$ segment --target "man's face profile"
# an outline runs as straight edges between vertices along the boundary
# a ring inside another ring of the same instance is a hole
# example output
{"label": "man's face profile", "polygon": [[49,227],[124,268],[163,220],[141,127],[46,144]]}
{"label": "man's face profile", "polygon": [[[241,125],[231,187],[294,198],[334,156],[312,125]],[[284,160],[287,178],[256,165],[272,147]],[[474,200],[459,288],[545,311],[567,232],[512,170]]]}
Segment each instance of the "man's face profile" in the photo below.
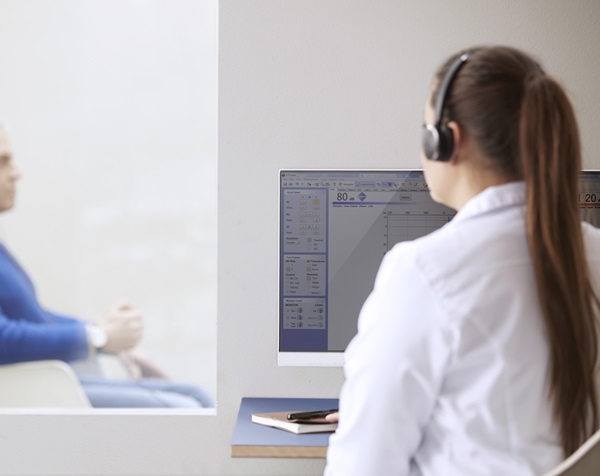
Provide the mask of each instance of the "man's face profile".
{"label": "man's face profile", "polygon": [[0,125],[0,212],[9,210],[14,206],[16,189],[15,184],[20,176],[20,172],[13,162],[12,152],[5,129]]}

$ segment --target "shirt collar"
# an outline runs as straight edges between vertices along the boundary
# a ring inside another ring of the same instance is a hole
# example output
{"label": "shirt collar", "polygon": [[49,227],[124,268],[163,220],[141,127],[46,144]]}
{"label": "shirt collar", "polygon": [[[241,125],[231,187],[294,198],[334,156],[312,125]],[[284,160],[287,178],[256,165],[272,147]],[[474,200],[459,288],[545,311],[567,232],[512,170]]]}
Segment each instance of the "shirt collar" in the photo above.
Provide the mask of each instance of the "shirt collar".
{"label": "shirt collar", "polygon": [[453,221],[461,221],[468,218],[506,207],[521,206],[525,204],[526,198],[526,188],[523,180],[495,186],[490,186],[466,202],[462,209],[456,215]]}

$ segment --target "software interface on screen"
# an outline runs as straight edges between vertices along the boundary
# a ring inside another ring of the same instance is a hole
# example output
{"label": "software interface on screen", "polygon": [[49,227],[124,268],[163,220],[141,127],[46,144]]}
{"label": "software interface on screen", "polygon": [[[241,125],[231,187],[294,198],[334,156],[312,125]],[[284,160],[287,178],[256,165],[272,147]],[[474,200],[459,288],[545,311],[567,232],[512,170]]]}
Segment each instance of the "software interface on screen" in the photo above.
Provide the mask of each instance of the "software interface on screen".
{"label": "software interface on screen", "polygon": [[452,219],[455,211],[432,201],[421,171],[280,171],[280,319],[279,352],[343,352],[356,332],[358,315],[365,300],[373,288],[374,281],[383,256],[398,242],[415,239],[436,230]]}
{"label": "software interface on screen", "polygon": [[[432,201],[421,171],[360,171],[348,170],[326,171],[306,170],[300,171],[280,170],[280,232],[279,361],[284,365],[290,365],[281,355],[336,355],[335,365],[341,365],[343,351],[356,332],[356,324],[361,307],[372,289],[377,271],[385,253],[398,242],[414,239],[429,233],[451,220],[455,212]],[[584,171],[581,176],[578,199],[583,219],[600,227],[600,171]],[[300,358],[291,365],[314,365],[316,360]]]}

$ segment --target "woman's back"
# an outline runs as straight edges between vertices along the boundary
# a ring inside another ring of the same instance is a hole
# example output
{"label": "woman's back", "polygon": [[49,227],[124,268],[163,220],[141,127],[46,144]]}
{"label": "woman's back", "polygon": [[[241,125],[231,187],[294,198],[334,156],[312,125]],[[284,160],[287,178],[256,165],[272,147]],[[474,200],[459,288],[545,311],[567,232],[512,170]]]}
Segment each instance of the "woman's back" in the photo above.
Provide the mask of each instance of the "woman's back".
{"label": "woman's back", "polygon": [[[328,457],[330,462],[348,452],[360,452],[364,473],[353,463],[347,474],[406,474],[405,462],[413,458],[412,475],[537,475],[556,465],[563,457],[559,430],[553,419],[548,380],[550,358],[526,237],[524,183],[515,183],[489,188],[469,202],[447,226],[423,239],[398,245],[387,255],[379,273],[374,291],[361,312],[359,334],[346,353],[347,380],[341,396],[345,414],[360,414],[363,407],[369,407],[374,419],[379,410],[389,415],[390,428],[385,430],[360,422],[361,433],[345,433],[343,426],[331,439],[332,445]],[[586,241],[596,282],[600,283],[600,230],[586,226]],[[385,457],[386,449],[395,448],[394,459]],[[378,365],[365,361],[377,352]],[[376,395],[369,389],[378,384]]]}
{"label": "woman's back", "polygon": [[[449,474],[530,474],[522,471],[527,468],[534,474],[539,474],[561,461],[563,456],[559,429],[553,418],[548,377],[550,370],[550,354],[526,237],[524,183],[515,183],[488,189],[461,210],[458,222],[418,244],[416,261],[441,301],[456,334],[455,347],[450,355],[437,403],[422,445],[416,455],[416,460],[441,463],[429,474],[444,474],[441,470],[453,461],[465,466]],[[586,250],[596,283],[600,283],[600,231],[586,225]],[[493,458],[503,471],[493,471]],[[442,440],[434,435],[444,435]]]}

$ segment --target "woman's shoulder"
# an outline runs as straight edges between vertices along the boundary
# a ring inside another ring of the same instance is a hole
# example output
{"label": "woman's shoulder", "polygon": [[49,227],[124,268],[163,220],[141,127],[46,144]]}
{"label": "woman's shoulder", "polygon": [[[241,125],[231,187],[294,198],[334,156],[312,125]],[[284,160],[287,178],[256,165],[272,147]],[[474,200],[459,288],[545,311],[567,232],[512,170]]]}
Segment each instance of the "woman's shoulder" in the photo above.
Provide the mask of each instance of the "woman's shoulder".
{"label": "woman's shoulder", "polygon": [[450,223],[443,227],[429,234],[418,239],[400,242],[387,252],[382,262],[378,275],[378,279],[381,280],[408,273],[421,272],[428,268],[425,262],[436,261],[438,265],[442,265],[443,260],[439,260],[443,256],[447,256],[447,251],[453,247],[454,235]]}

